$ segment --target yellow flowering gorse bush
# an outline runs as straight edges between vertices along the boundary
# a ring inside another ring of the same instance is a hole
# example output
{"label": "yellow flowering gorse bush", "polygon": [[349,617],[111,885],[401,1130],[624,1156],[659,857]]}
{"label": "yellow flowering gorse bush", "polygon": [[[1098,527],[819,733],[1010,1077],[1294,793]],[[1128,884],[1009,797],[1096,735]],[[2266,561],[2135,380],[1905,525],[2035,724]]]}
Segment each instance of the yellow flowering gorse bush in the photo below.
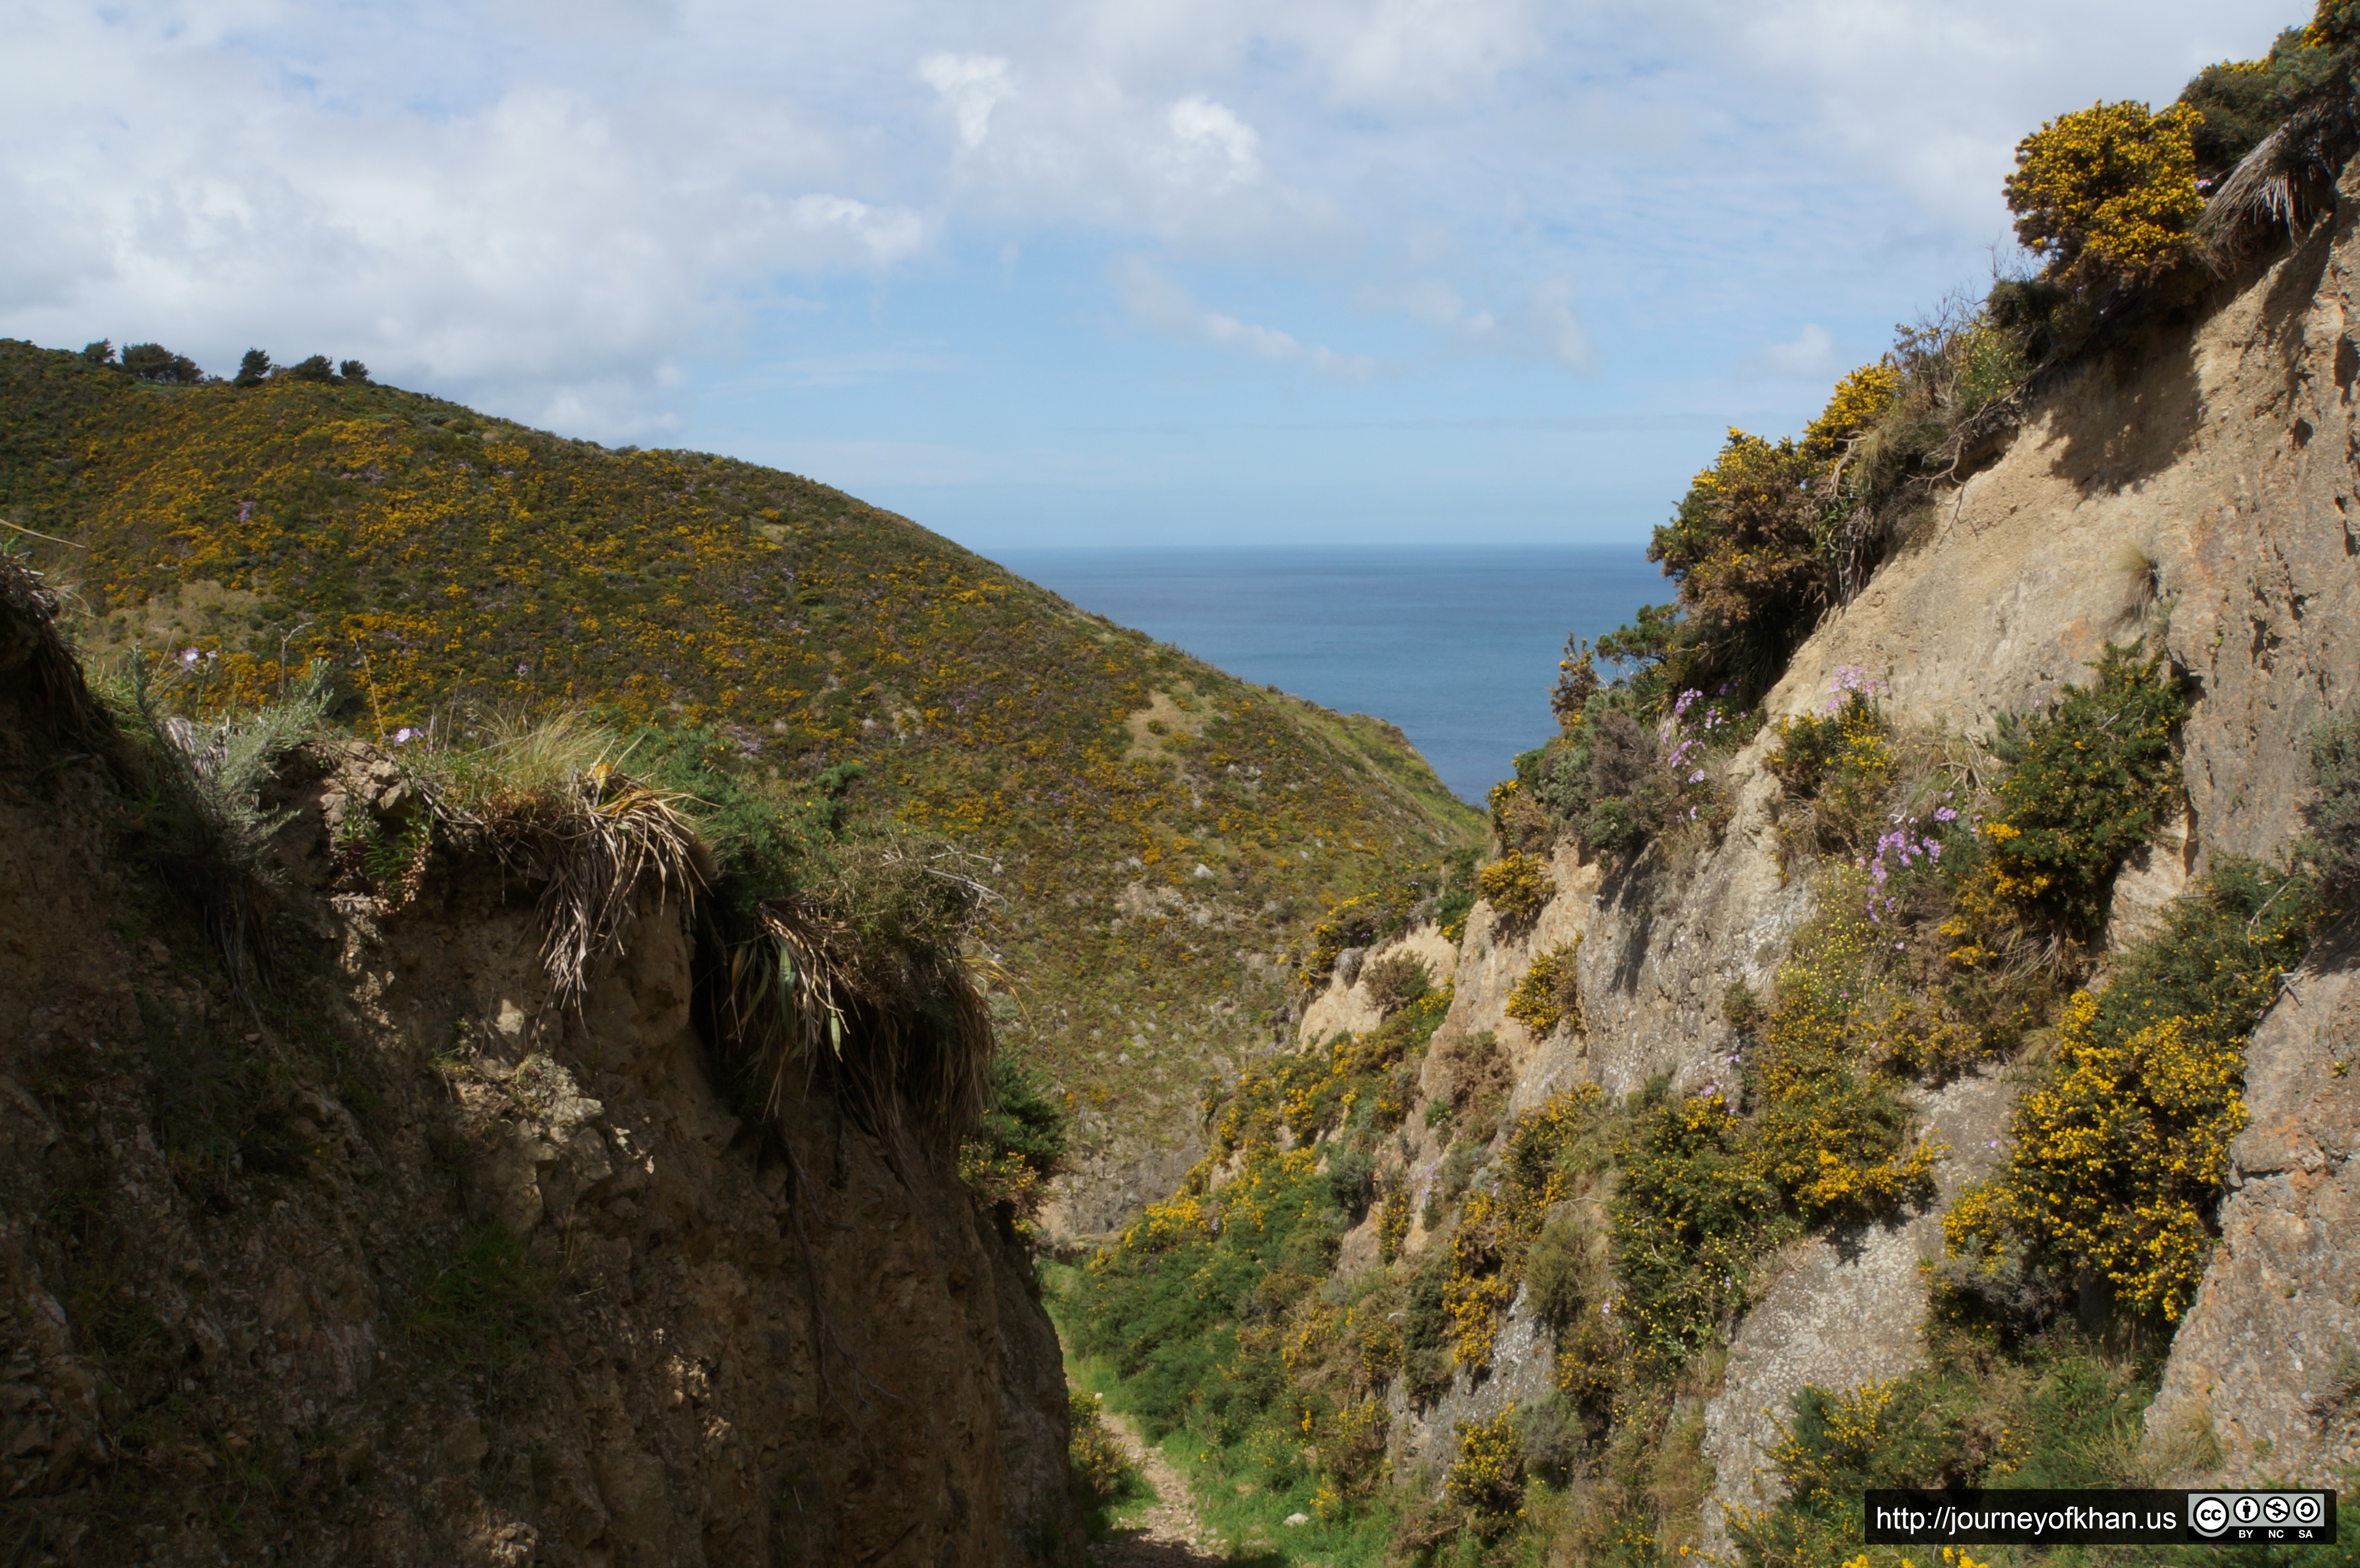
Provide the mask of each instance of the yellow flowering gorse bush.
{"label": "yellow flowering gorse bush", "polygon": [[1560,944],[1535,956],[1523,978],[1517,983],[1503,1007],[1507,1016],[1517,1020],[1536,1039],[1546,1038],[1561,1027],[1579,1034],[1584,1028],[1579,991],[1578,964],[1580,939],[1579,935],[1570,942]]}
{"label": "yellow flowering gorse bush", "polygon": [[1556,885],[1547,862],[1522,852],[1512,853],[1480,868],[1477,878],[1479,890],[1504,920],[1513,924],[1530,920],[1556,893]]}
{"label": "yellow flowering gorse bush", "polygon": [[2149,280],[2186,258],[2191,251],[2193,225],[2204,204],[2197,189],[2193,136],[2201,116],[2183,104],[2153,114],[2144,103],[2125,101],[2063,114],[2024,138],[2016,149],[2016,167],[2004,187],[2020,242],[2049,257],[2050,276],[2085,287]]}
{"label": "yellow flowering gorse bush", "polygon": [[2077,992],[2066,1006],[2056,1028],[2063,1071],[2020,1101],[2014,1121],[2015,1146],[2005,1175],[1966,1195],[1944,1218],[1946,1239],[1952,1255],[1992,1255],[2005,1231],[2040,1238],[2061,1256],[2087,1258],[2131,1308],[2177,1322],[2191,1301],[2212,1246],[2210,1212],[2227,1166],[2229,1146],[2248,1120],[2241,1093],[2243,1042],[2219,1040],[2188,1020],[2171,1018],[2113,1040],[2097,1029],[2097,999]]}

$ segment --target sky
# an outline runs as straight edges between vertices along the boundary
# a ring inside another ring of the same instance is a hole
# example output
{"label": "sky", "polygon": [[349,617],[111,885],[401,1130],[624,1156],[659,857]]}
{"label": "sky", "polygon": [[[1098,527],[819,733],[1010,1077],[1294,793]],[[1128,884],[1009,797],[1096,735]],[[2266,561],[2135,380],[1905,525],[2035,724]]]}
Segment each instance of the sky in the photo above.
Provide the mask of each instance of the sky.
{"label": "sky", "polygon": [[365,360],[377,377],[581,439],[726,452],[833,484],[975,547],[1643,541],[1733,425],[1773,435],[1799,429],[1841,375],[1954,288],[1980,291],[2013,252],[2000,188],[2016,140],[2047,118],[2104,98],[2167,102],[2205,63],[2261,54],[2302,0],[119,0],[101,6],[0,0],[0,333],[58,347],[158,341],[224,374],[245,349]]}

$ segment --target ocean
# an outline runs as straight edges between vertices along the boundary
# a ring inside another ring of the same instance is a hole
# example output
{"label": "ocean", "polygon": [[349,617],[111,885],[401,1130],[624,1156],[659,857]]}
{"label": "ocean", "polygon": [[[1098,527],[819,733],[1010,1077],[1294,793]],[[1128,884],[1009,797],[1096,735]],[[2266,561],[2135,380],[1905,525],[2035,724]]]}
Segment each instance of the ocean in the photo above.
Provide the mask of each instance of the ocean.
{"label": "ocean", "polygon": [[1546,701],[1568,633],[1591,637],[1629,621],[1641,604],[1667,602],[1673,588],[1635,546],[1452,546],[1251,549],[1049,549],[993,551],[994,560],[1085,608],[1177,647],[1244,680],[1274,686],[1336,710],[1376,714],[1399,725],[1459,797],[1479,804],[1491,785],[1513,773],[1513,757],[1544,742],[1556,729]]}

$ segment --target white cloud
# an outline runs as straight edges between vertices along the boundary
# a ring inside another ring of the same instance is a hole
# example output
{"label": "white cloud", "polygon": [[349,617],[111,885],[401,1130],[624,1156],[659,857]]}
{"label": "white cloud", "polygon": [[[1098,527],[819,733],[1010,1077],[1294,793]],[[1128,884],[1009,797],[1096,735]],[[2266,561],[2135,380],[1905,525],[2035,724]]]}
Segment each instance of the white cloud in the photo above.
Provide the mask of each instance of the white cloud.
{"label": "white cloud", "polygon": [[[155,338],[224,369],[246,345],[363,357],[383,373],[602,435],[660,429],[684,368],[729,352],[752,316],[830,299],[829,278],[1022,291],[1057,267],[1140,250],[1284,274],[1289,289],[1396,310],[1458,353],[1597,368],[1584,318],[1632,321],[1623,341],[1704,340],[1685,363],[1727,362],[1748,321],[1816,315],[1822,337],[1860,338],[1888,291],[1944,287],[2007,226],[1997,187],[2017,136],[2094,96],[2165,98],[2206,60],[2259,53],[2290,10],[2279,0],[1040,0],[1033,5],[779,5],[772,0],[399,0],[355,7],[257,0],[13,0],[0,66],[0,331],[51,343]],[[1201,305],[1145,263],[1123,263],[1125,305],[1157,330],[1252,357],[1364,376],[1375,364]],[[1808,332],[1748,366],[1766,377],[1824,374]],[[948,234],[1009,258],[987,279]],[[952,311],[989,319],[998,296],[960,298]]]}
{"label": "white cloud", "polygon": [[[431,114],[333,99],[197,33],[55,12],[43,48],[0,67],[0,128],[13,152],[0,176],[0,224],[14,239],[0,256],[0,330],[62,343],[97,335],[162,340],[219,371],[257,343],[286,361],[315,351],[366,359],[382,378],[420,380],[591,434],[652,430],[668,365],[703,347],[783,274],[874,273],[904,262],[927,245],[930,220],[908,204],[864,200],[831,188],[844,169],[831,140],[775,98],[667,89],[604,101],[559,87],[515,83],[472,108]],[[60,83],[54,68],[63,60],[108,62]]]}
{"label": "white cloud", "polygon": [[1338,26],[1318,29],[1328,60],[1333,95],[1342,103],[1389,108],[1429,107],[1456,102],[1469,93],[1490,87],[1502,71],[1534,59],[1545,50],[1542,31],[1525,0],[1377,0],[1371,5],[1341,7]]}
{"label": "white cloud", "polygon": [[[952,202],[1006,224],[1076,223],[1125,235],[1148,235],[1199,253],[1264,258],[1330,246],[1342,227],[1335,203],[1273,179],[1264,162],[1261,132],[1231,105],[1203,91],[1158,99],[1138,92],[1098,64],[1068,60],[1029,71],[1022,93],[968,60],[955,67],[932,55],[935,67],[928,81],[960,118],[960,143],[950,169]],[[964,115],[986,90],[993,93],[990,114],[969,138]]]}
{"label": "white cloud", "polygon": [[936,90],[954,114],[962,145],[969,150],[980,146],[988,134],[990,115],[999,103],[1016,94],[1008,60],[995,56],[965,56],[938,52],[923,57],[916,69],[919,78]]}
{"label": "white cloud", "polygon": [[1748,357],[1743,367],[1743,373],[1754,377],[1817,378],[1832,375],[1839,366],[1830,333],[1816,323],[1806,323],[1793,342],[1764,345]]}
{"label": "white cloud", "polygon": [[1255,181],[1262,176],[1258,134],[1224,105],[1197,93],[1173,103],[1165,117],[1174,139],[1173,168],[1177,178],[1217,191]]}
{"label": "white cloud", "polygon": [[1558,274],[1529,286],[1517,304],[1503,313],[1472,307],[1450,285],[1430,278],[1362,290],[1360,301],[1372,309],[1396,310],[1420,324],[1446,332],[1455,345],[1464,351],[1546,360],[1579,373],[1592,370],[1596,360],[1592,346],[1574,308],[1576,283],[1571,275]]}
{"label": "white cloud", "polygon": [[2137,5],[2068,0],[1996,0],[1966,8],[1943,0],[1662,0],[1662,4],[1617,11],[1624,20],[1644,20],[1670,54],[1716,74],[1731,103],[1759,129],[1765,121],[1812,136],[1853,173],[1891,190],[1910,208],[1983,239],[2005,228],[1998,188],[2017,141],[2044,120],[2100,98],[2169,101],[2200,68],[2220,59],[2257,57],[2301,8],[2284,0],[2147,0]]}
{"label": "white cloud", "polygon": [[1528,295],[1516,323],[1530,332],[1546,357],[1575,370],[1589,370],[1594,362],[1590,341],[1573,310],[1574,280],[1570,276],[1559,276],[1536,284]]}
{"label": "white cloud", "polygon": [[1254,324],[1204,307],[1184,288],[1168,278],[1145,258],[1134,256],[1119,259],[1110,271],[1117,292],[1134,321],[1164,334],[1229,350],[1271,362],[1304,364],[1322,373],[1353,380],[1366,380],[1379,371],[1378,362],[1369,356],[1339,354],[1320,345],[1305,343],[1284,331]]}

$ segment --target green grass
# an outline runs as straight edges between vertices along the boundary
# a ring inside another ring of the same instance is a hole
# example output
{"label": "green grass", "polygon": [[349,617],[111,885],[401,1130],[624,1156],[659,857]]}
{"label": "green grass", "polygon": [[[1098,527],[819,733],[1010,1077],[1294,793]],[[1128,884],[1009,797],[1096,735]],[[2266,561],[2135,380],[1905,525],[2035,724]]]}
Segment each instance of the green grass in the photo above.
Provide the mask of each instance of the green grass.
{"label": "green grass", "polygon": [[[1384,1506],[1361,1509],[1341,1524],[1326,1523],[1317,1514],[1317,1479],[1302,1475],[1287,1486],[1273,1487],[1254,1478],[1263,1466],[1247,1439],[1219,1446],[1182,1429],[1165,1433],[1156,1446],[1167,1463],[1184,1478],[1200,1519],[1223,1541],[1236,1545],[1224,1561],[1240,1568],[1277,1568],[1283,1564],[1321,1564],[1328,1568],[1379,1568],[1387,1562],[1393,1514]],[[1068,1347],[1065,1362],[1070,1387],[1102,1398],[1108,1407],[1144,1425],[1152,1421],[1140,1403],[1137,1379],[1125,1380],[1109,1356],[1075,1355],[1069,1324],[1079,1269],[1061,1265],[1046,1265],[1044,1298]],[[1107,1515],[1110,1531],[1136,1526],[1153,1498],[1143,1496],[1127,1500]],[[1309,1516],[1310,1523],[1291,1527],[1284,1521],[1296,1511]]]}

